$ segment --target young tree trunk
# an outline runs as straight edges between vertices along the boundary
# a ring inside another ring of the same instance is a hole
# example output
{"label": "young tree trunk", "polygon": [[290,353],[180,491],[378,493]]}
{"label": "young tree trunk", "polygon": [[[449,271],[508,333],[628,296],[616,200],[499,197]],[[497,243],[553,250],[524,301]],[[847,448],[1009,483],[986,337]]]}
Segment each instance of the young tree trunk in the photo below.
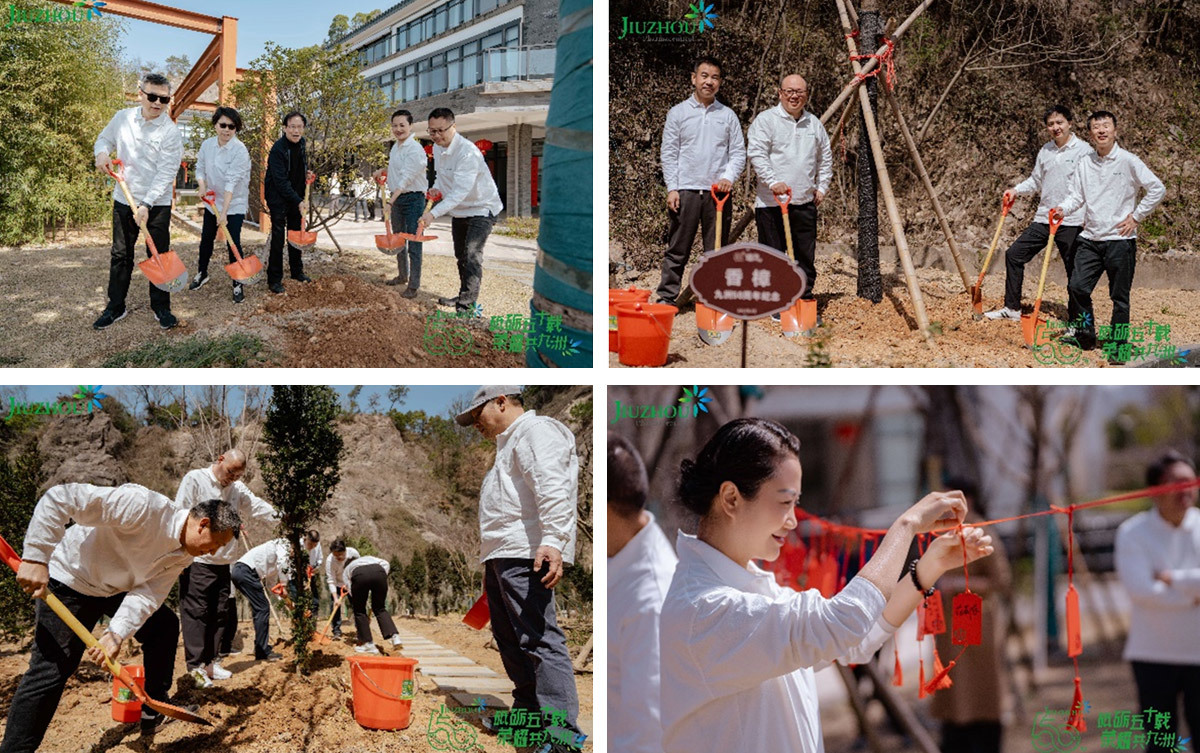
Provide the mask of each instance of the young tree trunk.
{"label": "young tree trunk", "polygon": [[[876,303],[882,302],[882,288],[878,242],[879,231],[877,198],[878,178],[873,160],[864,116],[860,114],[859,145],[857,152],[858,226],[858,266],[857,295]],[[876,0],[864,0],[861,8],[859,43],[860,54],[874,54],[877,49],[877,38],[882,28]],[[869,78],[866,83],[872,111],[876,112],[877,92],[877,78]]]}

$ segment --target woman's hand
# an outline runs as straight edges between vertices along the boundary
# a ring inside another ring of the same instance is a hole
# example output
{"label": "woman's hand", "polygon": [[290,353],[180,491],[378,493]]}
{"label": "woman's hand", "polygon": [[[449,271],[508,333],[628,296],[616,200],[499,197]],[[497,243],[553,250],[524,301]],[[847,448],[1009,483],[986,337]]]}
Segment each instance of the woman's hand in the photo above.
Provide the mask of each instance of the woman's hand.
{"label": "woman's hand", "polygon": [[915,533],[924,533],[938,528],[957,527],[964,519],[967,507],[964,495],[961,491],[940,491],[928,494],[902,515],[902,519],[906,519],[913,525]]}
{"label": "woman's hand", "polygon": [[937,537],[931,542],[918,564],[918,579],[927,587],[948,570],[963,566],[964,561],[963,548],[965,543],[966,551],[966,562],[969,563],[994,553],[991,536],[984,533],[983,529],[970,526],[963,526],[961,540],[958,531],[952,531]]}

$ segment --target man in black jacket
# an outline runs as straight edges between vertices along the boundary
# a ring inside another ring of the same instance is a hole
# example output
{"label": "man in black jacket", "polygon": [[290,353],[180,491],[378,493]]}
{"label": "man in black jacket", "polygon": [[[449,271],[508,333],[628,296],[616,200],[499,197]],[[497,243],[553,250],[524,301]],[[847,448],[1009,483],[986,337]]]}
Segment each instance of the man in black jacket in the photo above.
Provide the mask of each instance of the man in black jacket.
{"label": "man in black jacket", "polygon": [[[273,293],[284,293],[282,252],[287,230],[301,230],[301,217],[309,211],[304,196],[307,161],[304,133],[307,122],[305,116],[297,111],[291,111],[284,118],[283,136],[276,141],[270,151],[264,184],[266,202],[270,210],[271,235],[267,275],[269,289]],[[289,267],[292,279],[302,282],[312,281],[303,272],[301,250],[288,243]]]}

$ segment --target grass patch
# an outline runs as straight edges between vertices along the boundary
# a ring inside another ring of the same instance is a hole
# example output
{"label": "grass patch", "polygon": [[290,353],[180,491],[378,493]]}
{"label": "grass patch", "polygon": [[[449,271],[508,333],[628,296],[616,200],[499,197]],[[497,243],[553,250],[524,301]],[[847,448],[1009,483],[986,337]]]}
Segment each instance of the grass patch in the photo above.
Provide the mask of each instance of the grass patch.
{"label": "grass patch", "polygon": [[144,368],[168,367],[183,368],[226,367],[233,368],[256,367],[274,365],[278,357],[277,353],[266,346],[260,338],[243,334],[236,334],[215,339],[198,335],[174,342],[152,342],[112,355],[102,363],[105,368],[139,367]]}
{"label": "grass patch", "polygon": [[495,232],[499,234],[529,240],[537,240],[541,219],[533,217],[514,217],[506,219],[504,223],[495,227]]}

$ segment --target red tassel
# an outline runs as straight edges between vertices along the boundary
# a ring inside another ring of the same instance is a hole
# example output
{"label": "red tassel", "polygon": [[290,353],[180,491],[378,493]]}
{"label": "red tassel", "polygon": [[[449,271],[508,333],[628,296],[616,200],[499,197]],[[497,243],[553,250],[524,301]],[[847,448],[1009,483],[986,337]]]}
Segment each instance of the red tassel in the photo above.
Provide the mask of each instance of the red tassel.
{"label": "red tassel", "polygon": [[1082,700],[1081,681],[1077,672],[1074,679],[1075,689],[1073,703],[1067,725],[1075,727],[1081,733],[1086,731],[1087,726],[1082,713]]}
{"label": "red tassel", "polygon": [[893,680],[892,684],[897,687],[902,686],[903,680],[902,667],[898,653],[898,646],[894,646],[895,657],[894,672]]}
{"label": "red tassel", "polygon": [[930,694],[939,690],[951,687],[953,683],[951,679],[948,675],[949,671],[955,666],[956,660],[950,662],[947,666],[943,667],[935,646],[933,653],[934,661],[934,677],[926,684],[925,689],[926,693]]}
{"label": "red tassel", "polygon": [[926,688],[923,658],[923,651],[920,655],[919,664],[919,685],[918,696],[920,700],[924,698],[929,694]]}

